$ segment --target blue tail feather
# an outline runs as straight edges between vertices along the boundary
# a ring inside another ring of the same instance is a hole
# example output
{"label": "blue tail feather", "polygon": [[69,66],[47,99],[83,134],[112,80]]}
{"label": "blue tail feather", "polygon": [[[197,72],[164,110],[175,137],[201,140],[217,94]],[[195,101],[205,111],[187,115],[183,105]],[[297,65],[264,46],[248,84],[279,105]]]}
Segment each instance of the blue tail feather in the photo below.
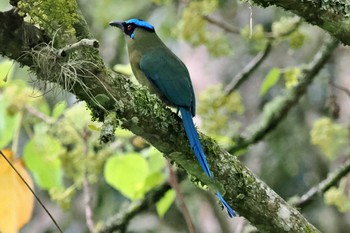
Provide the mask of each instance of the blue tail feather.
{"label": "blue tail feather", "polygon": [[218,190],[216,193],[221,202],[224,206],[225,207],[228,214],[231,218],[236,216],[236,215],[234,211],[224,199],[220,192]]}
{"label": "blue tail feather", "polygon": [[194,125],[191,113],[190,111],[184,108],[180,107],[180,110],[184,126],[190,145],[193,150],[205,173],[210,177],[212,177],[211,171],[210,170],[200,143],[197,132]]}
{"label": "blue tail feather", "polygon": [[[191,112],[188,109],[181,107],[178,109],[180,110],[186,134],[190,143],[190,145],[194,152],[196,156],[196,157],[204,171],[209,177],[213,178],[213,176],[211,172],[204,153],[202,149],[196,129],[194,125]],[[235,212],[234,211],[228,204],[224,199],[220,192],[217,191],[216,193],[218,197],[226,209],[228,213],[229,216],[232,217],[236,216]]]}

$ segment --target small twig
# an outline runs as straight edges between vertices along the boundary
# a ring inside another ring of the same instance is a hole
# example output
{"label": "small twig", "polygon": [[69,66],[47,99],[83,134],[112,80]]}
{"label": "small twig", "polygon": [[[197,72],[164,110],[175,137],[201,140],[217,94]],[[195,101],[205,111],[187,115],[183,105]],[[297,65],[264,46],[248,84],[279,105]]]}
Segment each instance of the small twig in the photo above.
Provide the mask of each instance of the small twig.
{"label": "small twig", "polygon": [[[93,212],[91,206],[91,196],[87,175],[87,164],[86,161],[84,167],[83,186],[84,201],[85,211],[85,215],[87,226],[90,232],[94,233],[95,231],[96,233],[95,226],[93,219]],[[83,154],[85,158],[85,162],[88,155],[88,139],[90,135],[87,130],[83,130],[85,131],[83,135],[82,134],[83,142]]]}
{"label": "small twig", "polygon": [[86,221],[88,228],[90,231],[91,232],[95,232],[95,225],[93,219],[93,213],[91,207],[91,198],[89,185],[87,179],[86,175],[85,173],[83,180],[83,189],[84,197],[85,213]]}
{"label": "small twig", "polygon": [[333,172],[329,174],[328,175],[326,179],[321,182],[317,185],[313,187],[303,195],[297,200],[292,202],[291,204],[297,207],[302,208],[309,204],[314,198],[316,195],[324,193],[328,190],[333,186],[337,185],[341,178],[345,177],[350,171],[350,160],[348,160]]}
{"label": "small twig", "polygon": [[350,97],[350,90],[344,87],[340,86],[336,84],[331,81],[330,82],[329,81],[330,85],[337,89],[338,89],[342,91],[346,93],[345,94],[349,97]]}
{"label": "small twig", "polygon": [[95,39],[83,39],[78,42],[67,46],[57,51],[58,56],[65,57],[69,54],[80,48],[80,47],[87,46],[95,48],[98,48],[99,46],[99,42]]}
{"label": "small twig", "polygon": [[56,221],[48,210],[39,198],[35,193],[33,189],[32,189],[28,183],[19,172],[13,165],[1,150],[0,149],[0,153],[1,155],[11,167],[16,173],[18,175],[25,185],[33,195],[38,202],[47,214],[54,224],[60,233],[63,233],[62,229],[61,229]]}
{"label": "small twig", "polygon": [[228,95],[239,88],[250,76],[260,65],[263,62],[270,52],[272,47],[270,41],[266,46],[264,50],[260,52],[242,69],[232,80],[224,89],[225,95]]}
{"label": "small twig", "polygon": [[227,32],[231,33],[238,34],[240,33],[240,29],[232,27],[232,26],[227,24],[223,22],[206,15],[204,15],[203,18],[204,19],[210,23],[216,26],[217,26]]}
{"label": "small twig", "polygon": [[169,161],[169,159],[166,159],[166,163],[169,171],[169,182],[173,189],[175,190],[176,194],[176,199],[178,203],[182,213],[185,219],[188,229],[190,233],[195,233],[197,232],[194,224],[193,223],[192,219],[189,212],[180,189],[178,181],[175,173]]}
{"label": "small twig", "polygon": [[25,105],[25,109],[30,115],[34,116],[39,119],[45,122],[45,123],[50,124],[54,123],[56,121],[52,118],[47,116],[33,107],[29,105]]}

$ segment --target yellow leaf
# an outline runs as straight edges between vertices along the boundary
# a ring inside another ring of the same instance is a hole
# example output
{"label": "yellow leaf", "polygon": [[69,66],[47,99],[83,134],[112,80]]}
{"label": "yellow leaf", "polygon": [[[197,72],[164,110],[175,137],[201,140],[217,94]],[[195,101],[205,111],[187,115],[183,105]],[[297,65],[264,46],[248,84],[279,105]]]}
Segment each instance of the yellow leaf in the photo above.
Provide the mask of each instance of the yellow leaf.
{"label": "yellow leaf", "polygon": [[[0,158],[0,227],[0,232],[5,233],[14,233],[19,232],[20,228],[24,226],[31,218],[33,210],[34,202],[34,197],[26,186],[20,178],[10,166],[7,162],[4,161],[4,158]],[[8,159],[23,177],[29,185],[33,188],[33,183],[31,178],[28,173],[25,169],[21,160],[13,160],[13,155],[12,151],[8,149],[1,150]]]}

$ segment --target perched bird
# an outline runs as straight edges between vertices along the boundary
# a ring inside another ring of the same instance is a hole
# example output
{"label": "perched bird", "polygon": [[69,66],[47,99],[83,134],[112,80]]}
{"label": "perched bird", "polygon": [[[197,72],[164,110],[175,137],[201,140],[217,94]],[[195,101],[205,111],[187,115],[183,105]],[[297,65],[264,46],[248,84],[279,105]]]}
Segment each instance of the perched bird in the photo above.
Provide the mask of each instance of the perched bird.
{"label": "perched bird", "polygon": [[[157,35],[153,26],[147,22],[139,19],[131,19],[123,22],[113,21],[108,25],[118,27],[125,33],[127,42],[130,62],[132,70],[137,79],[142,85],[146,85],[164,101],[169,105],[176,107],[180,111],[185,129],[190,145],[194,152],[201,166],[206,174],[211,178],[213,177],[201,146],[197,132],[192,119],[195,115],[196,107],[195,96],[188,70],[181,60],[163,43]],[[221,202],[225,206],[230,217],[236,216],[233,210],[224,199],[218,190],[217,195]]]}

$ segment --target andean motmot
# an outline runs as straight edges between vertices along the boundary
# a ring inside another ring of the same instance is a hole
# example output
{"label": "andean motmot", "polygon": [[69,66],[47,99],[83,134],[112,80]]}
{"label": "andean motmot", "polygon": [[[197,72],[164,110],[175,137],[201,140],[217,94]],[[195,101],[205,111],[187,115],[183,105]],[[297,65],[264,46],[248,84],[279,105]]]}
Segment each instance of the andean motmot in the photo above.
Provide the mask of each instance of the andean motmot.
{"label": "andean motmot", "polygon": [[[157,35],[153,26],[147,22],[139,19],[131,19],[123,22],[115,21],[110,22],[110,25],[120,28],[125,34],[127,43],[129,57],[132,70],[135,76],[140,83],[149,87],[151,91],[155,93],[164,101],[169,105],[176,107],[180,111],[185,131],[191,147],[206,175],[213,179],[213,176],[210,170],[195,127],[192,119],[195,115],[196,107],[195,96],[188,70],[184,64],[160,39]],[[235,213],[225,200],[219,191],[215,192],[224,206],[225,206],[230,217],[235,216]]]}

